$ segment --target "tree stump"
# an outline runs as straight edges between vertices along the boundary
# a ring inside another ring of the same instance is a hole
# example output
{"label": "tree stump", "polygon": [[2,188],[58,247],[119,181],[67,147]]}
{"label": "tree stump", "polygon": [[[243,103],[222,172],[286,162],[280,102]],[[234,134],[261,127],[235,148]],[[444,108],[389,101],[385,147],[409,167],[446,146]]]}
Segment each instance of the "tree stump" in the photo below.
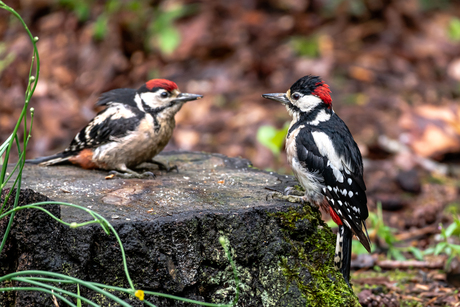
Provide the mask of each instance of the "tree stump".
{"label": "tree stump", "polygon": [[[241,282],[238,306],[359,306],[357,299],[333,266],[335,236],[322,220],[319,212],[309,206],[267,199],[268,186],[281,191],[287,186],[295,184],[292,177],[254,169],[247,160],[226,157],[222,155],[190,152],[172,152],[159,155],[157,161],[178,166],[179,172],[154,171],[157,177],[149,179],[106,179],[107,171],[90,171],[71,166],[41,167],[27,164],[24,168],[20,204],[26,204],[47,199],[72,203],[94,210],[109,220],[118,232],[125,248],[130,274],[137,289],[161,292],[207,302],[230,303],[235,295],[235,282],[232,269],[219,240],[220,236],[227,236]],[[33,269],[57,272],[85,280],[118,286],[129,287],[124,273],[120,250],[114,236],[106,235],[100,226],[95,224],[73,229],[56,222],[43,212],[34,209],[17,212],[5,249],[0,256],[0,274]],[[50,295],[41,292],[0,293],[0,306],[54,306]],[[84,222],[93,218],[79,209],[56,205],[47,205],[48,209],[67,222]],[[117,306],[112,301],[80,286],[80,293],[102,306]],[[146,299],[158,306],[192,306],[192,304],[159,297],[146,296]],[[145,306],[137,298],[115,293],[133,306]],[[0,235],[4,234],[7,218],[0,221]],[[63,288],[76,292],[76,286],[71,285]]]}

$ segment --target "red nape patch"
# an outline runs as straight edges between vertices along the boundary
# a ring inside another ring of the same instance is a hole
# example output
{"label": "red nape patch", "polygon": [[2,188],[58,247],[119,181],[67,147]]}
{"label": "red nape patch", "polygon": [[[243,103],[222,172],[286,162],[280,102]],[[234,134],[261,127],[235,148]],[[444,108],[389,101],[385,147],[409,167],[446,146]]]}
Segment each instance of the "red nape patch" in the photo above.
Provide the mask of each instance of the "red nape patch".
{"label": "red nape patch", "polygon": [[323,82],[321,82],[316,84],[317,88],[313,92],[312,94],[318,96],[324,103],[328,105],[329,109],[331,106],[332,100],[330,95],[331,91],[329,88],[329,86]]}
{"label": "red nape patch", "polygon": [[336,224],[340,226],[341,225],[343,224],[340,218],[335,212],[332,208],[333,207],[329,207],[329,209],[331,217]]}
{"label": "red nape patch", "polygon": [[153,79],[147,82],[146,81],[146,85],[147,89],[151,90],[154,88],[162,88],[170,92],[174,90],[174,89],[178,89],[178,86],[173,82],[169,80],[165,79]]}

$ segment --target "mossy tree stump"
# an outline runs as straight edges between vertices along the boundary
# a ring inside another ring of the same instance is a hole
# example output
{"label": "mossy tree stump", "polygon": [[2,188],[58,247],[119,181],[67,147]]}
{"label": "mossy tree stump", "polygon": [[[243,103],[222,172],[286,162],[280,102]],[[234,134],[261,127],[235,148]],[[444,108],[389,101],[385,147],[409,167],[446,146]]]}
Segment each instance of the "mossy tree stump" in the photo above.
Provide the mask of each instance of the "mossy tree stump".
{"label": "mossy tree stump", "polygon": [[[160,155],[157,160],[179,166],[179,172],[166,173],[155,170],[156,179],[104,179],[108,172],[83,170],[72,166],[40,167],[27,165],[24,171],[22,187],[30,189],[21,191],[21,202],[25,204],[47,199],[72,203],[90,208],[111,221],[121,238],[126,252],[130,273],[137,289],[162,292],[207,302],[229,303],[235,296],[235,283],[232,269],[219,242],[220,235],[228,238],[241,282],[238,306],[358,306],[357,299],[344,282],[342,277],[333,267],[335,237],[321,219],[320,213],[309,206],[282,202],[277,200],[266,200],[267,186],[282,190],[292,182],[292,178],[253,169],[247,160],[229,158],[222,155],[184,152],[173,152]],[[124,274],[120,251],[114,237],[106,235],[99,225],[93,225],[72,229],[56,222],[39,210],[26,210],[18,213],[6,247],[0,256],[0,275],[20,270],[37,269],[63,273],[80,279],[112,285],[128,287]],[[0,293],[0,306],[54,306],[49,295],[34,292]],[[84,222],[92,218],[80,210],[63,206],[47,205],[52,212],[67,222]],[[103,306],[114,306],[113,302],[84,288],[79,288],[82,294]],[[186,303],[158,297],[145,297],[157,306],[192,306]],[[134,306],[144,306],[138,299],[118,294]],[[4,232],[7,220],[1,220],[0,235]],[[76,286],[67,286],[75,292]]]}

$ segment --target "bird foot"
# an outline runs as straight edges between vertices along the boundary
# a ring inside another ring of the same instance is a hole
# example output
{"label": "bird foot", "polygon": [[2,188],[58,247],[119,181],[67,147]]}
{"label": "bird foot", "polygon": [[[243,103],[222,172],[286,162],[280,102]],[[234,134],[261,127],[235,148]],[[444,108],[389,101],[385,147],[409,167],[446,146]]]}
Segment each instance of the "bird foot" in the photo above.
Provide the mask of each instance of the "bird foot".
{"label": "bird foot", "polygon": [[159,166],[160,171],[161,170],[165,170],[166,172],[170,172],[174,170],[178,173],[179,172],[178,169],[177,165],[170,166],[165,164],[164,165],[163,163],[164,167]]}
{"label": "bird foot", "polygon": [[294,187],[287,187],[284,191],[284,193],[282,194],[286,195],[303,196],[305,195],[305,191],[300,191]]}
{"label": "bird foot", "polygon": [[172,172],[170,171],[176,170],[177,174],[179,172],[178,169],[177,165],[170,166],[164,163],[157,161],[153,160],[145,164],[153,164],[157,165],[159,170],[163,170],[167,172]]}
{"label": "bird foot", "polygon": [[304,204],[309,201],[308,200],[305,195],[301,196],[295,195],[286,195],[282,193],[276,192],[272,192],[267,195],[266,200],[273,199],[274,199],[291,202],[292,203],[299,203]]}
{"label": "bird foot", "polygon": [[133,172],[135,171],[123,173],[113,170],[108,173],[111,175],[113,175],[120,178],[129,179],[135,178],[142,179],[151,178],[155,178],[155,174],[149,171],[148,171],[141,173]]}

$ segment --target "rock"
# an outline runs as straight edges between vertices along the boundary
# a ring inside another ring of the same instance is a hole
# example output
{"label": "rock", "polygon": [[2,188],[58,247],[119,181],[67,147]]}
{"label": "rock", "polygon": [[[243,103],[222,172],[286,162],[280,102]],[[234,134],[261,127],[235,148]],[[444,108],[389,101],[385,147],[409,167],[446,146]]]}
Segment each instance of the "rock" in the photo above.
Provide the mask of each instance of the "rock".
{"label": "rock", "polygon": [[412,169],[407,171],[401,170],[398,174],[396,179],[398,184],[402,190],[408,192],[416,194],[419,194],[421,191],[421,179],[419,174],[417,170],[416,169]]}
{"label": "rock", "polygon": [[[72,203],[94,210],[109,220],[120,236],[127,258],[130,275],[137,289],[160,292],[212,303],[229,303],[235,296],[235,282],[232,269],[218,240],[222,236],[228,238],[232,255],[241,282],[238,306],[359,306],[357,299],[344,282],[342,276],[333,267],[335,236],[322,220],[319,211],[308,206],[266,199],[268,185],[282,191],[293,178],[254,169],[247,160],[230,158],[217,154],[176,152],[159,155],[158,161],[179,166],[179,172],[166,173],[155,170],[156,179],[105,179],[107,172],[83,170],[73,166],[43,167],[28,165],[24,168],[22,186],[29,189],[21,190],[21,202],[25,204],[47,199]],[[53,220],[43,212],[36,210],[25,210],[17,213],[6,247],[1,255],[1,275],[21,270],[36,269],[58,272],[84,280],[128,288],[119,247],[114,236],[105,234],[98,223],[72,229]],[[0,295],[0,306],[54,306],[49,295],[36,292],[18,292],[15,297],[10,291]],[[61,205],[46,205],[52,213],[67,222],[84,222],[93,219],[82,210]],[[154,296],[145,296],[147,300],[158,306],[192,306],[192,304]],[[80,285],[80,293],[101,306],[114,306],[112,302]],[[121,298],[133,306],[144,306],[136,297],[114,292]],[[76,292],[76,285],[61,285],[65,289]],[[3,219],[0,229],[2,235],[7,221]]]}

